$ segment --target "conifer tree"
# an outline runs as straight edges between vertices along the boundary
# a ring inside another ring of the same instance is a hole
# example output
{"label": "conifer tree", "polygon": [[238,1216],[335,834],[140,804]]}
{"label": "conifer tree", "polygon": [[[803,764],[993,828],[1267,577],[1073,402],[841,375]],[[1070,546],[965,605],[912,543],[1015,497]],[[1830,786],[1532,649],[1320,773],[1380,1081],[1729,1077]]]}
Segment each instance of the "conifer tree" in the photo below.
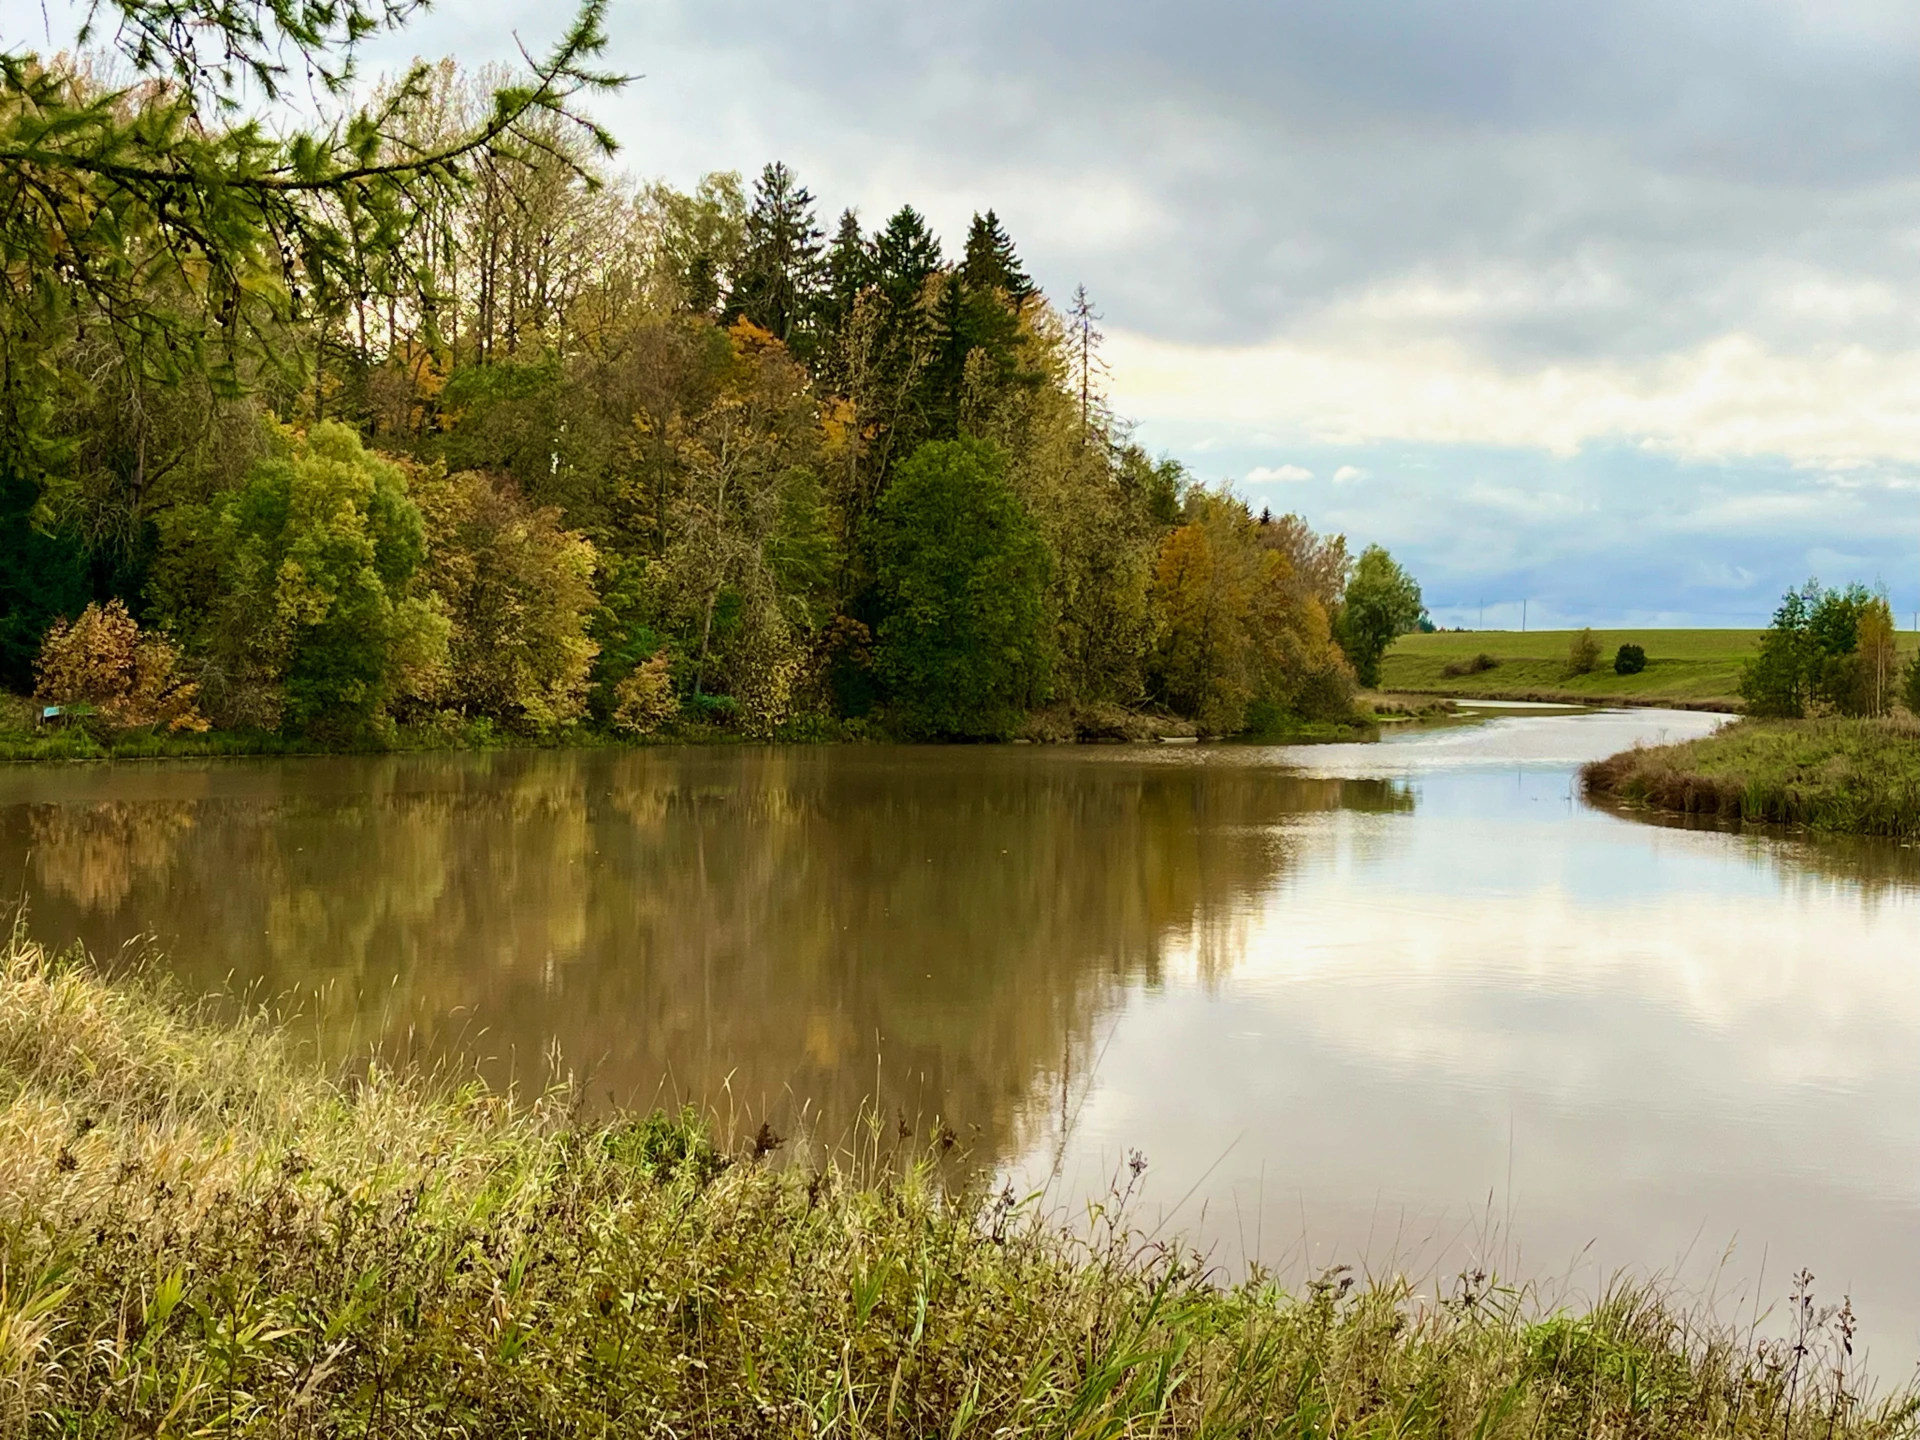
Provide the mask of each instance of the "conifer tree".
{"label": "conifer tree", "polygon": [[1017,313],[1027,300],[1037,293],[1037,288],[1026,274],[1019,260],[1011,238],[1001,225],[994,211],[990,209],[983,215],[975,213],[970,226],[960,273],[967,286],[974,291],[998,290],[1004,293]]}
{"label": "conifer tree", "polygon": [[814,305],[820,280],[823,232],[815,221],[814,198],[782,162],[764,167],[746,221],[745,250],[726,306],[727,318],[743,317],[785,342],[791,342]]}
{"label": "conifer tree", "polygon": [[839,331],[851,316],[856,299],[875,279],[875,266],[872,248],[860,226],[858,213],[851,208],[842,212],[824,262],[824,283],[817,307],[819,329],[829,333]]}
{"label": "conifer tree", "polygon": [[877,282],[884,298],[896,313],[902,314],[919,307],[926,283],[940,269],[942,257],[938,238],[931,232],[922,216],[912,206],[903,206],[875,237],[873,249]]}

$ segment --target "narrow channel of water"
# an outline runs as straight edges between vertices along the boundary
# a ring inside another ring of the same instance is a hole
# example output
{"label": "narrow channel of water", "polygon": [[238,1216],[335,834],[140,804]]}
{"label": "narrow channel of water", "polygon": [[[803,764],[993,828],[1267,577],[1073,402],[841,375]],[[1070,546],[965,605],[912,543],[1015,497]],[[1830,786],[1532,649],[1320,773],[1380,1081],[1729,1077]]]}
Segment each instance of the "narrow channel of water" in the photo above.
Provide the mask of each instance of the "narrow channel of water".
{"label": "narrow channel of water", "polygon": [[1672,1270],[1697,1288],[1777,1298],[1804,1264],[1827,1300],[1851,1293],[1884,1376],[1920,1357],[1920,851],[1667,826],[1593,810],[1577,796],[1576,765],[1638,741],[1703,733],[1713,717],[1644,711],[1573,716],[1507,712],[1483,725],[1398,734],[1379,746],[714,750],[542,753],[0,770],[0,864],[27,896],[33,931],[109,954],[143,934],[190,986],[299,998],[301,1032],[328,1052],[450,1057],[537,1084],[553,1047],[600,1101],[688,1100],[833,1136],[869,1103],[919,1129],[942,1116],[980,1159],[1071,1206],[1147,1158],[1141,1216],[1197,1240],[1230,1266],[1259,1257],[1292,1277],[1336,1261],[1441,1275],[1476,1263],[1589,1291],[1615,1267]]}

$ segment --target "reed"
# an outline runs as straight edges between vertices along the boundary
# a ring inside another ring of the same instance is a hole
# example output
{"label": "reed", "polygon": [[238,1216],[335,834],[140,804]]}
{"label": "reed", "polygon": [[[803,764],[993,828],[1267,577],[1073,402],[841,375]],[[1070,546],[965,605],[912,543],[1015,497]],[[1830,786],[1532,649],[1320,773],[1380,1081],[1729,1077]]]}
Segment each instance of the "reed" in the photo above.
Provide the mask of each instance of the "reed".
{"label": "reed", "polygon": [[1795,721],[1741,720],[1703,738],[1666,746],[1636,748],[1584,767],[1583,781],[1587,794],[1679,813],[1745,821],[1797,825],[1828,832],[1894,837],[1920,835],[1920,723],[1905,717]]}
{"label": "reed", "polygon": [[1528,1294],[1475,1274],[1434,1295],[1397,1280],[1357,1285],[1342,1271],[1292,1294],[1263,1275],[1224,1285],[1197,1256],[1128,1229],[1125,1184],[1072,1227],[991,1186],[955,1192],[938,1179],[943,1131],[920,1143],[872,1127],[864,1154],[776,1164],[777,1136],[726,1154],[693,1117],[625,1116],[586,1123],[563,1088],[530,1100],[380,1071],[345,1078],[309,1067],[262,1017],[223,1022],[142,980],[106,979],[78,957],[53,958],[15,932],[0,964],[0,1432],[25,1435],[1078,1436],[1234,1435],[1895,1437],[1916,1433],[1914,1397],[1867,1398],[1850,1364],[1851,1319],[1806,1309],[1775,1344],[1722,1329],[1646,1286],[1623,1285],[1584,1313],[1543,1313]]}

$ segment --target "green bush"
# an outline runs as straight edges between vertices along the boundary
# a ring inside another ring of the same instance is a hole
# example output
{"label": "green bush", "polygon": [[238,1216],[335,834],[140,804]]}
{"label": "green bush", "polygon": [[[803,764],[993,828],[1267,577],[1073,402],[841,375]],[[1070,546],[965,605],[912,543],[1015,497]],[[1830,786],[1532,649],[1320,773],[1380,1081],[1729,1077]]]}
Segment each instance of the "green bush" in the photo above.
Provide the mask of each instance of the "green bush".
{"label": "green bush", "polygon": [[1575,637],[1570,648],[1568,665],[1570,675],[1583,675],[1592,673],[1598,666],[1600,654],[1600,645],[1591,628],[1584,628]]}
{"label": "green bush", "polygon": [[1643,672],[1647,664],[1647,657],[1644,648],[1637,644],[1627,643],[1619,647],[1614,662],[1614,670],[1617,675],[1625,676]]}

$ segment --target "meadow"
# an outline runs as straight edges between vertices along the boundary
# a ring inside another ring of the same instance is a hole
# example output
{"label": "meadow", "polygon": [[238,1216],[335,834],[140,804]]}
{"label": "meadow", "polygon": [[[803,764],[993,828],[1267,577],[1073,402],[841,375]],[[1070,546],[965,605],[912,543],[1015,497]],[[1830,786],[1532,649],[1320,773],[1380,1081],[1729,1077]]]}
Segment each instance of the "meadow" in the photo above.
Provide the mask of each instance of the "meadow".
{"label": "meadow", "polygon": [[[1594,631],[1601,657],[1597,670],[1585,675],[1569,674],[1568,658],[1577,631],[1493,631],[1414,633],[1401,637],[1383,660],[1380,687],[1384,692],[1439,693],[1478,698],[1529,699],[1738,710],[1741,666],[1757,649],[1762,630],[1681,630]],[[1620,645],[1629,643],[1643,645],[1649,660],[1644,672],[1616,676],[1611,664]],[[1484,655],[1497,662],[1492,668],[1470,670],[1475,658]]]}
{"label": "meadow", "polygon": [[1071,1217],[987,1182],[956,1188],[941,1177],[964,1171],[949,1131],[873,1123],[849,1152],[804,1151],[768,1130],[729,1152],[694,1115],[619,1115],[589,1124],[566,1086],[523,1099],[445,1077],[315,1069],[265,1017],[220,1021],[137,976],[108,978],[77,956],[53,957],[16,933],[0,954],[0,1433],[9,1435],[966,1436],[1743,1436],[1825,1440],[1916,1435],[1920,1402],[1909,1389],[1875,1397],[1852,1366],[1853,1317],[1796,1289],[1773,1341],[1721,1324],[1650,1285],[1622,1282],[1591,1305],[1560,1308],[1480,1272],[1429,1285],[1338,1270],[1294,1288],[1262,1273],[1232,1280],[1168,1236],[1139,1234],[1126,1220],[1137,1171],[1122,1170],[1106,1199]]}

